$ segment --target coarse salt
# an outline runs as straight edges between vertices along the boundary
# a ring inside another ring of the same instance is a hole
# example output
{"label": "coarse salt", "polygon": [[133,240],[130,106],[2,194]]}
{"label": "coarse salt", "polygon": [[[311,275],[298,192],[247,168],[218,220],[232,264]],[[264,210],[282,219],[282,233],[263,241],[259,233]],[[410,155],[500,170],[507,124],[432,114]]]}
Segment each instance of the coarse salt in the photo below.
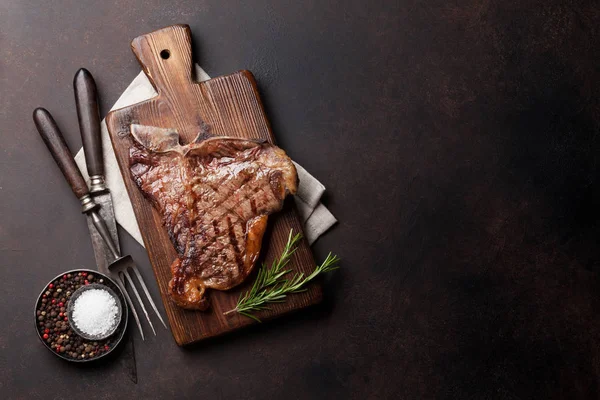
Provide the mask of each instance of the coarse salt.
{"label": "coarse salt", "polygon": [[117,323],[118,307],[115,299],[108,291],[101,289],[92,289],[83,292],[75,301],[73,306],[72,319],[78,329],[87,335],[100,337],[105,335],[111,331]]}

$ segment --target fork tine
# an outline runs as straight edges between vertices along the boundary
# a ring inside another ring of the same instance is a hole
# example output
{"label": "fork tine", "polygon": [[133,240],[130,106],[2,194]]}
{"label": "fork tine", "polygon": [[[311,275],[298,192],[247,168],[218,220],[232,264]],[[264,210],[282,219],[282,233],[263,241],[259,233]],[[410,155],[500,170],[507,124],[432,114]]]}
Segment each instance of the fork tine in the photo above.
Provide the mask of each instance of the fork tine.
{"label": "fork tine", "polygon": [[145,340],[141,324],[139,318],[132,301],[127,291],[120,275],[121,274],[117,274],[115,281],[121,290],[128,303],[130,308],[132,312],[140,333],[142,340]]}
{"label": "fork tine", "polygon": [[134,282],[129,273],[127,269],[125,269],[122,271],[127,279],[143,311],[152,330],[154,334],[155,335],[157,334],[156,333],[152,323],[144,305],[144,304],[134,284]]}
{"label": "fork tine", "polygon": [[138,267],[133,266],[132,269],[137,277],[138,280],[150,304],[154,310],[165,328],[167,328],[165,323],[161,315],[152,299],[143,279],[140,273],[137,268]]}

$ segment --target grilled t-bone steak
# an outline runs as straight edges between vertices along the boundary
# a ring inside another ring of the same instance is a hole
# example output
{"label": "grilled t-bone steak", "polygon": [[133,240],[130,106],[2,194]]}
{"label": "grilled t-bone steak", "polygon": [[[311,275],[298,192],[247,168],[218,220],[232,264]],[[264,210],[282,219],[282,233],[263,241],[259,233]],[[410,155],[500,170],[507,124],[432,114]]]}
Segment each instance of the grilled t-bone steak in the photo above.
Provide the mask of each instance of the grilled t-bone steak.
{"label": "grilled t-bone steak", "polygon": [[165,226],[178,254],[171,266],[172,277],[169,287],[171,297],[178,306],[188,309],[205,310],[209,304],[205,295],[206,288],[227,290],[241,283],[251,272],[259,255],[268,215],[281,209],[285,196],[296,192],[298,180],[296,170],[291,160],[282,149],[268,143],[230,137],[214,137],[185,145],[179,144],[179,136],[176,130],[131,124],[131,133],[134,139],[129,155],[130,171],[136,184],[161,214]]}

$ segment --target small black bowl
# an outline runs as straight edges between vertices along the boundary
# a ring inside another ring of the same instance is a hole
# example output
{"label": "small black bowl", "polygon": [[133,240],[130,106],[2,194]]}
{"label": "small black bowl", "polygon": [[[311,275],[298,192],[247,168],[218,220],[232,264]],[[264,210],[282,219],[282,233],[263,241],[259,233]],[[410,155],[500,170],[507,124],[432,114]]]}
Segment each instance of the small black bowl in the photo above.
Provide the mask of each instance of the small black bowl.
{"label": "small black bowl", "polygon": [[[70,362],[81,363],[92,362],[102,358],[108,355],[118,346],[122,339],[126,330],[128,322],[128,306],[123,293],[116,283],[107,276],[97,271],[85,269],[77,269],[64,272],[58,275],[48,282],[40,293],[35,304],[34,311],[34,325],[37,333],[40,340],[49,351],[58,357]],[[116,294],[120,301],[122,309],[122,315],[120,323],[114,333],[110,336],[112,343],[109,350],[93,358],[77,359],[71,358],[53,350],[43,338],[38,325],[37,311],[41,303],[44,292],[48,290],[50,284],[57,280],[61,279],[64,274],[77,274],[81,272],[85,272],[98,277],[98,279],[103,279],[103,284],[112,290]]]}
{"label": "small black bowl", "polygon": [[[81,287],[71,294],[67,309],[67,313],[68,321],[72,331],[76,334],[85,339],[92,341],[101,341],[108,338],[114,334],[118,328],[122,317],[122,312],[123,310],[121,302],[116,293],[106,285],[97,283],[92,283]],[[101,336],[95,337],[92,335],[87,334],[81,331],[73,321],[74,305],[78,297],[85,292],[93,289],[100,289],[106,291],[109,295],[115,299],[118,310],[116,322],[110,330],[105,334]]]}

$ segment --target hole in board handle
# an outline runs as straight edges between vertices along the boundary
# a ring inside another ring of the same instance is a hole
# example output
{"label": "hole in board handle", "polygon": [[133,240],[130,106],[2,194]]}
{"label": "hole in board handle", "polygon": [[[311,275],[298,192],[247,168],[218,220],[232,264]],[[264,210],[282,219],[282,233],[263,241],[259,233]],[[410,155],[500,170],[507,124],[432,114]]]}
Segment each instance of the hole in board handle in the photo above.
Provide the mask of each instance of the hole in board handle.
{"label": "hole in board handle", "polygon": [[167,49],[165,49],[160,52],[160,54],[161,58],[166,60],[167,59],[170,57],[170,51]]}

